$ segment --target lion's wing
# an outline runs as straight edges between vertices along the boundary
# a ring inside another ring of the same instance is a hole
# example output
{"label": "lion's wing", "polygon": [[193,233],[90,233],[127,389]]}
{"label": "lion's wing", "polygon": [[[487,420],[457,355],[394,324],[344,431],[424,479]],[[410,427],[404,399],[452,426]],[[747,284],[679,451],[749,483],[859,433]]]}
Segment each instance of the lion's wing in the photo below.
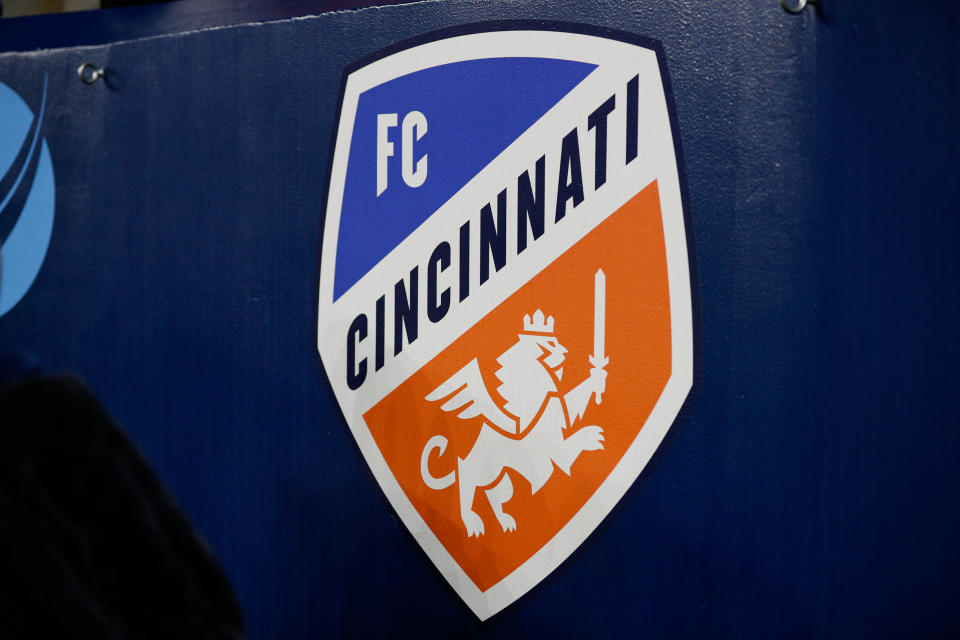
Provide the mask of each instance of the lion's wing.
{"label": "lion's wing", "polygon": [[477,359],[476,357],[426,396],[426,400],[433,402],[450,397],[440,408],[446,412],[462,410],[458,415],[461,419],[470,419],[482,414],[487,421],[506,432],[513,434],[518,432],[518,420],[501,410],[490,396],[483,380]]}

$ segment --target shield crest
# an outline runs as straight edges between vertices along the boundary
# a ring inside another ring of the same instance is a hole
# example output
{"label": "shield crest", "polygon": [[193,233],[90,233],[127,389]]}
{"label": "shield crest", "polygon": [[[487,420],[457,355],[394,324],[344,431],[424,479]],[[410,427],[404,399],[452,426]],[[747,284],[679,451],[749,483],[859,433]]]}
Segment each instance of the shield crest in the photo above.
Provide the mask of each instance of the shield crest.
{"label": "shield crest", "polygon": [[643,472],[675,421],[694,384],[694,321],[689,224],[686,217],[676,128],[662,50],[656,42],[606,30],[538,22],[480,25],[432,34],[399,44],[345,71],[322,228],[316,346],[337,401],[366,461],[393,508],[445,579],[481,620],[496,614],[545,578],[585,540]]}

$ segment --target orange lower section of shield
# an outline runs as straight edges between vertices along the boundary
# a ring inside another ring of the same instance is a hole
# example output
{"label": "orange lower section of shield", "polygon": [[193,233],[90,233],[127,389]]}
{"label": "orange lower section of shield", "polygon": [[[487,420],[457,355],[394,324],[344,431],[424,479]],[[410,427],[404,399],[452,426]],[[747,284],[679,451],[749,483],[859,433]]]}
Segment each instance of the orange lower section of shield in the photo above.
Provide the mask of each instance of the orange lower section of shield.
{"label": "orange lower section of shield", "polygon": [[[671,375],[670,307],[665,248],[658,189],[653,182],[366,413],[364,418],[385,460],[412,504],[453,558],[482,592],[487,590],[522,565],[560,531],[596,491],[638,435]],[[594,350],[596,271],[605,273],[603,351],[609,362],[601,374],[588,361]]]}

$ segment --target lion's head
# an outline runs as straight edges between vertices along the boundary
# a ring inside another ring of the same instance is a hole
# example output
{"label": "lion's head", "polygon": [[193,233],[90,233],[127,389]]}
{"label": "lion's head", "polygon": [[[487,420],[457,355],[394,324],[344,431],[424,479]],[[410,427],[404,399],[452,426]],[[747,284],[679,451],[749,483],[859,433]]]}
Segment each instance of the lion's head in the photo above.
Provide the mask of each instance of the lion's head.
{"label": "lion's head", "polygon": [[567,351],[553,335],[553,317],[545,318],[539,309],[532,317],[524,316],[524,333],[519,334],[517,342],[497,358],[500,368],[495,374],[502,384],[496,389],[506,402],[504,409],[519,418],[521,432],[526,430],[541,408],[548,393],[557,393],[557,384],[562,377],[562,365]]}

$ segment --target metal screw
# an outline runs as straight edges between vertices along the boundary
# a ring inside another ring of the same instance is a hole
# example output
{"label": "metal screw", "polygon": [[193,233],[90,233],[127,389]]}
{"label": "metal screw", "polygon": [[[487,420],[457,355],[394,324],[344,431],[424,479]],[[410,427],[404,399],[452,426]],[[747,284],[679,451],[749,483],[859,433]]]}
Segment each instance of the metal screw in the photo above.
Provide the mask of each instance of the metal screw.
{"label": "metal screw", "polygon": [[104,77],[106,71],[90,62],[84,62],[78,67],[77,72],[79,78],[86,84],[93,84],[103,77]]}
{"label": "metal screw", "polygon": [[805,9],[808,4],[815,4],[815,0],[780,0],[781,7],[786,11],[793,14],[799,14]]}

